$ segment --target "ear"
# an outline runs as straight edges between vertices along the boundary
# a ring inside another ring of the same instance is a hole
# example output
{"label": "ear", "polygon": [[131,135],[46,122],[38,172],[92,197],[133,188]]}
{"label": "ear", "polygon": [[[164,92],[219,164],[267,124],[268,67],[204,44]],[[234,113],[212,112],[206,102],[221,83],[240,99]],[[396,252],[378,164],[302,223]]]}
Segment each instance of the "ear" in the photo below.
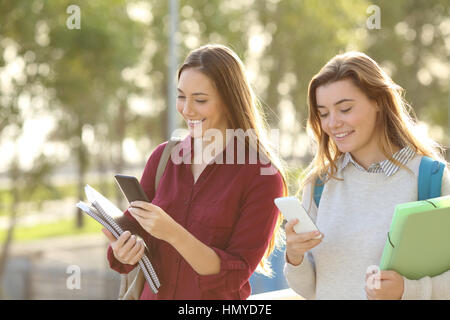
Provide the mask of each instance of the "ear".
{"label": "ear", "polygon": [[376,112],[380,112],[381,111],[381,107],[380,109],[379,105],[377,101],[374,101],[374,106],[376,110]]}

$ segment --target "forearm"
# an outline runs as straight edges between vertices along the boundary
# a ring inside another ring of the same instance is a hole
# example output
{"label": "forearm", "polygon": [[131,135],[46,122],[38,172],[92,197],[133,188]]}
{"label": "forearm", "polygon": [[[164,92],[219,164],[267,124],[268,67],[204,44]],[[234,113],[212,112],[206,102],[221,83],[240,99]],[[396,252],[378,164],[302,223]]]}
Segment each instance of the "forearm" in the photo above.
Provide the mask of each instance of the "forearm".
{"label": "forearm", "polygon": [[316,286],[315,288],[316,278],[315,269],[311,262],[305,256],[300,264],[295,266],[286,261],[283,271],[288,284],[290,288],[306,299],[315,299],[316,293]]}
{"label": "forearm", "polygon": [[219,257],[214,250],[203,243],[181,226],[177,224],[177,232],[175,232],[176,236],[168,241],[181,255],[199,275],[209,275],[218,274],[220,271],[220,264],[221,262]]}

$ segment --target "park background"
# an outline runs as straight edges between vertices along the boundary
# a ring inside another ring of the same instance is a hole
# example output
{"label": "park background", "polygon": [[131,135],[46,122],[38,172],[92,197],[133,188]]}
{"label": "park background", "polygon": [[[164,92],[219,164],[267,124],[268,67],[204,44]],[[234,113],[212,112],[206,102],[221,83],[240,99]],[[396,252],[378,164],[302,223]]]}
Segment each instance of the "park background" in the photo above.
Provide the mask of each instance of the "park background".
{"label": "park background", "polygon": [[[305,133],[307,111],[306,96],[309,80],[334,55],[352,50],[363,51],[376,60],[393,79],[407,91],[405,96],[420,120],[420,128],[443,145],[449,145],[450,109],[449,79],[450,29],[450,10],[447,0],[387,0],[377,1],[355,0],[320,1],[310,0],[144,0],[140,1],[112,0],[81,1],[69,0],[1,0],[0,8],[0,298],[5,299],[116,299],[119,276],[108,268],[105,252],[107,243],[97,223],[77,210],[75,204],[84,198],[83,186],[89,184],[108,197],[122,209],[127,207],[112,175],[119,173],[141,176],[146,161],[154,148],[168,138],[174,128],[183,128],[181,117],[175,114],[174,72],[189,51],[207,43],[222,43],[236,51],[246,66],[251,83],[264,106],[270,126],[280,130],[279,151],[288,168],[290,194],[297,192],[299,174],[312,157],[313,148]],[[282,275],[277,264],[277,278],[263,284],[257,278],[254,286],[255,292],[267,291]],[[74,289],[67,281],[76,266],[81,272],[81,285]]]}

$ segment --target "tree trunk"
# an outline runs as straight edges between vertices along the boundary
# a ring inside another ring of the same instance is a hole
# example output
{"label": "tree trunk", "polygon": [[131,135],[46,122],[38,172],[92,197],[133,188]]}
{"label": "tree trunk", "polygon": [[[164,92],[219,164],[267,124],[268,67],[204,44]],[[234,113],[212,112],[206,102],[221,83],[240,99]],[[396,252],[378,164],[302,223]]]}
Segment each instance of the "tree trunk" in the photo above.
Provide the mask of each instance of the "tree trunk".
{"label": "tree trunk", "polygon": [[[13,200],[11,205],[10,212],[10,221],[7,232],[5,241],[1,252],[0,261],[0,283],[3,283],[3,279],[8,259],[10,246],[13,240],[13,236],[16,223],[17,215],[17,211],[19,200],[18,180],[18,176],[19,174],[16,161],[15,160],[13,166],[10,171],[10,176],[12,183],[12,189],[11,191]],[[0,290],[0,298],[3,298],[4,293]]]}
{"label": "tree trunk", "polygon": [[[121,100],[120,104],[118,116],[115,122],[115,130],[116,134],[115,137],[115,141],[118,147],[117,154],[115,155],[114,168],[115,174],[122,174],[123,172],[125,163],[123,153],[123,142],[125,138],[125,134],[127,123],[127,115],[128,117],[127,108],[127,104],[126,100]],[[116,205],[120,208],[124,209],[124,199],[122,194],[119,188],[116,188]]]}
{"label": "tree trunk", "polygon": [[[79,124],[78,133],[80,138],[78,147],[76,149],[78,165],[78,175],[77,179],[78,183],[78,199],[84,199],[85,195],[84,190],[86,169],[87,171],[88,160],[86,152],[82,139],[82,124]],[[84,225],[84,216],[81,210],[77,207],[76,216],[76,227],[81,229]]]}

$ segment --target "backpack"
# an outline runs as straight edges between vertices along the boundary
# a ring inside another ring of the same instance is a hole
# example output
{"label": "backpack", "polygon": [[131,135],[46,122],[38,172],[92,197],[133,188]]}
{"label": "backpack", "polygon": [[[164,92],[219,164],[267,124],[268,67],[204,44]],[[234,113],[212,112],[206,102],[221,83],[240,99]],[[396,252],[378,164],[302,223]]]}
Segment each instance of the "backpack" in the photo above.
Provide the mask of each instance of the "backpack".
{"label": "backpack", "polygon": [[[441,193],[442,178],[445,166],[445,164],[426,156],[423,156],[420,163],[418,179],[418,199],[419,201],[442,196]],[[324,184],[319,177],[316,181],[314,189],[314,200],[318,209],[320,200],[323,190]]]}

